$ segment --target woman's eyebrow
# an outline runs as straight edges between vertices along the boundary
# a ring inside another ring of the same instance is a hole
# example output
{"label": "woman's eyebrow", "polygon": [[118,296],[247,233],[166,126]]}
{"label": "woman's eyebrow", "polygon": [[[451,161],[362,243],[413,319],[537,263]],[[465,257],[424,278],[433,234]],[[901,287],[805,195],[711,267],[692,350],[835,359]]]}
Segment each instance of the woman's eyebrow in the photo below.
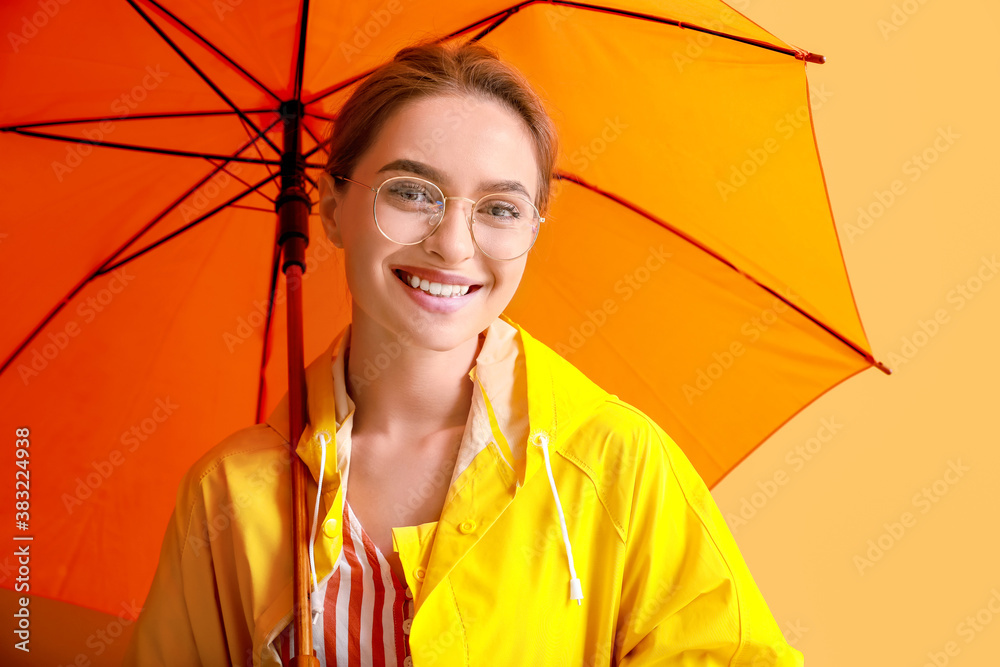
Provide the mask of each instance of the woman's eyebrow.
{"label": "woman's eyebrow", "polygon": [[519,181],[511,180],[503,180],[494,182],[480,183],[480,190],[484,192],[493,193],[517,192],[523,195],[525,199],[531,200],[531,197],[524,186]]}
{"label": "woman's eyebrow", "polygon": [[406,159],[397,159],[387,164],[377,171],[377,174],[389,171],[402,171],[409,172],[436,182],[442,182],[446,180],[442,174],[434,168],[422,162]]}
{"label": "woman's eyebrow", "polygon": [[[387,164],[377,171],[376,174],[391,171],[401,171],[408,172],[443,185],[448,185],[448,179],[434,167],[418,161],[407,159],[397,159]],[[527,200],[532,198],[523,184],[515,180],[499,180],[501,181],[484,182],[479,184],[479,191],[489,193],[495,193],[516,192],[522,194]]]}

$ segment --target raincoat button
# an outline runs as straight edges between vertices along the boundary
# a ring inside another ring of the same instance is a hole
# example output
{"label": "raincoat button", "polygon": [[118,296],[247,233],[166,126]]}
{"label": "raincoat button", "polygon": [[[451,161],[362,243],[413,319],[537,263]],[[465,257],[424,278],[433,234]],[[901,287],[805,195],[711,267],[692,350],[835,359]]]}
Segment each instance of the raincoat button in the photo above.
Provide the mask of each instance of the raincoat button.
{"label": "raincoat button", "polygon": [[463,520],[459,525],[459,531],[464,534],[468,534],[473,533],[476,529],[477,525],[476,521],[472,520]]}
{"label": "raincoat button", "polygon": [[417,581],[423,581],[425,576],[426,570],[422,567],[418,567],[414,569],[413,574]]}
{"label": "raincoat button", "polygon": [[332,518],[325,521],[323,525],[323,531],[326,536],[330,538],[334,538],[337,534],[337,520]]}
{"label": "raincoat button", "polygon": [[411,629],[412,619],[407,618],[403,621],[402,625],[402,629],[405,634],[409,634]]}

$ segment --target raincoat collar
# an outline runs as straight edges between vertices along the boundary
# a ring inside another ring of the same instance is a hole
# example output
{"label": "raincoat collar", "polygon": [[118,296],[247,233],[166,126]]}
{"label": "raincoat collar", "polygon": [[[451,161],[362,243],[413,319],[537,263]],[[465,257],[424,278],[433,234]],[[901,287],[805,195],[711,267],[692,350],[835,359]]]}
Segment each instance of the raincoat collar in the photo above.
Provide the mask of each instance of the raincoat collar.
{"label": "raincoat collar", "polygon": [[[578,370],[542,343],[535,339],[506,315],[498,316],[517,330],[525,357],[526,377],[528,400],[529,430],[525,479],[530,478],[543,464],[543,455],[538,447],[540,435],[548,436],[550,453],[558,450],[561,442],[559,433],[585,417],[595,405],[611,396],[588,379]],[[322,354],[306,367],[308,421],[296,448],[297,453],[309,469],[314,481],[318,479],[320,451],[314,435],[322,430],[335,435],[338,426],[336,409],[329,409],[336,405],[333,376],[330,371],[332,362],[344,343],[349,330],[346,326]],[[288,442],[290,438],[288,415],[288,397],[287,392],[266,421]],[[328,456],[325,469],[327,484],[332,476],[340,480],[336,457]],[[574,387],[574,392],[557,392],[559,384]],[[474,378],[474,368],[469,375]]]}

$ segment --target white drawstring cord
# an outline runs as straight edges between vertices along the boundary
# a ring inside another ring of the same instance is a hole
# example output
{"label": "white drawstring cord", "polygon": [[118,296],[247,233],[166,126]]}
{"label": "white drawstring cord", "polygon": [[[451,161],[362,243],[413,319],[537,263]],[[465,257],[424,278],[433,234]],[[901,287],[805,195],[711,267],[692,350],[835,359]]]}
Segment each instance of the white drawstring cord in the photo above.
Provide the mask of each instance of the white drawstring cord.
{"label": "white drawstring cord", "polygon": [[312,617],[313,624],[315,624],[323,610],[324,602],[319,594],[315,564],[314,547],[321,501],[322,485],[325,469],[326,447],[330,439],[329,434],[325,431],[319,432],[321,447],[321,457],[311,532],[308,550],[313,587],[310,597]]}
{"label": "white drawstring cord", "polygon": [[571,545],[565,520],[551,468],[549,453],[547,448],[548,438],[545,433],[539,433],[535,438],[542,448],[546,468],[552,492],[556,502],[557,511],[566,551],[571,578],[570,583],[570,599],[577,600],[579,606],[583,600],[582,584],[576,574]]}

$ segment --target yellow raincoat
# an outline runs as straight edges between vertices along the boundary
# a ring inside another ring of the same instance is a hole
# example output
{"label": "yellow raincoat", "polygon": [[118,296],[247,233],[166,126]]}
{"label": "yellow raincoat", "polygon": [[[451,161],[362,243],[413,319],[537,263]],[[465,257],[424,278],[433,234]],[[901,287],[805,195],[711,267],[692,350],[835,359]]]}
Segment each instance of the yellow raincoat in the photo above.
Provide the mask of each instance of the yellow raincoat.
{"label": "yellow raincoat", "polygon": [[[705,484],[673,440],[643,413],[600,388],[557,354],[501,314],[501,318],[516,329],[526,371],[529,433],[525,456],[514,470],[498,454],[505,437],[491,411],[494,442],[477,455],[452,485],[429,549],[419,526],[393,528],[393,537],[415,602],[409,642],[414,666],[673,666],[790,667],[804,664],[802,654],[787,645]],[[271,642],[293,617],[287,395],[266,422],[237,432],[220,443],[194,465],[182,480],[151,589],[128,650],[126,665],[280,665]],[[307,368],[309,422],[295,450],[312,472],[306,506],[313,506],[320,461],[318,439],[336,431],[332,362],[341,336]],[[342,518],[344,500],[334,441],[327,457],[322,496],[324,517]],[[316,574],[320,581],[330,573],[342,550],[342,531],[322,530],[315,541]]]}

